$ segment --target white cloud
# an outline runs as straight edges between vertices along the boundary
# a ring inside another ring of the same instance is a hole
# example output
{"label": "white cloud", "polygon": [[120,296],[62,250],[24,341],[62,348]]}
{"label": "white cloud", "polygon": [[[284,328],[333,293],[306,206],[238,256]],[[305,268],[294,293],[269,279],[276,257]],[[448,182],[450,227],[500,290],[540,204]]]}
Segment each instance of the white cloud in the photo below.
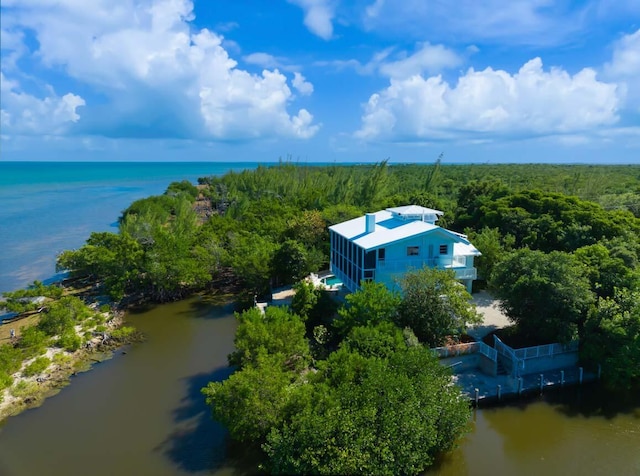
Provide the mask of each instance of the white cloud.
{"label": "white cloud", "polygon": [[80,118],[76,108],[86,105],[84,99],[79,96],[69,93],[61,97],[52,92],[50,96],[41,99],[21,91],[18,82],[10,79],[0,72],[0,94],[2,98],[2,106],[0,110],[0,123],[2,127],[3,135],[14,134],[30,135],[35,134],[57,135],[65,132],[72,123],[76,123]]}
{"label": "white cloud", "polygon": [[623,85],[630,107],[635,107],[640,111],[640,29],[634,33],[624,36],[615,44],[611,61],[604,66],[604,75],[607,79],[611,79],[617,81]]}
{"label": "white cloud", "polygon": [[313,84],[307,81],[305,77],[299,72],[294,72],[294,78],[292,82],[294,87],[300,94],[305,95],[311,95],[314,90]]}
{"label": "white cloud", "polygon": [[225,140],[238,140],[281,136],[304,138],[312,136],[318,130],[310,113],[302,109],[291,115],[287,110],[295,98],[288,86],[286,77],[277,70],[253,74],[241,69],[223,45],[224,38],[206,29],[198,29],[193,26],[193,3],[189,0],[130,0],[114,4],[111,0],[95,0],[88,2],[81,0],[7,0],[7,5],[15,8],[3,10],[3,18],[9,16],[13,24],[33,31],[39,44],[37,56],[45,66],[60,70],[107,98],[108,106],[92,105],[89,99],[79,126],[83,133],[135,137],[170,136]]}
{"label": "white cloud", "polygon": [[243,56],[243,60],[249,64],[257,65],[266,68],[273,68],[281,66],[280,62],[277,58],[272,55],[262,52],[257,52]]}
{"label": "white cloud", "polygon": [[490,42],[502,42],[506,40],[514,44],[541,45],[551,45],[563,42],[573,34],[584,28],[591,9],[589,4],[576,5],[565,2],[554,2],[550,0],[488,0],[484,1],[470,0],[461,0],[454,2],[444,2],[437,0],[376,0],[363,10],[361,21],[365,28],[383,34],[410,36],[417,39],[424,39],[426,33],[432,41],[460,41],[465,42],[482,40]]}
{"label": "white cloud", "polygon": [[617,123],[619,99],[616,85],[598,81],[594,70],[586,68],[572,76],[562,69],[554,68],[544,72],[540,58],[536,58],[523,65],[517,73],[512,75],[505,71],[488,68],[482,71],[470,70],[452,87],[439,76],[425,78],[419,74],[403,79],[392,78],[389,87],[371,96],[365,107],[361,128],[355,133],[358,138],[407,141],[443,140],[457,138],[475,139],[488,136],[530,136],[578,133]]}
{"label": "white cloud", "polygon": [[[441,44],[433,45],[429,43],[418,43],[414,51],[410,53],[405,50],[398,51],[393,47],[389,47],[374,53],[369,61],[364,64],[355,59],[327,61],[316,61],[315,66],[330,66],[339,70],[352,67],[358,74],[369,75],[377,72],[385,77],[402,78],[417,74],[427,73],[432,74],[461,65],[464,59],[453,50]],[[469,50],[466,54],[473,54],[474,50]]]}
{"label": "white cloud", "polygon": [[420,44],[415,53],[399,60],[382,63],[379,68],[381,73],[386,76],[403,78],[426,72],[431,73],[437,73],[447,68],[451,68],[461,64],[462,60],[456,53],[442,45],[432,45],[428,43]]}
{"label": "white cloud", "polygon": [[332,39],[333,31],[333,26],[332,21],[335,14],[334,0],[287,0],[291,3],[301,8],[304,12],[304,24],[312,33],[326,40]]}

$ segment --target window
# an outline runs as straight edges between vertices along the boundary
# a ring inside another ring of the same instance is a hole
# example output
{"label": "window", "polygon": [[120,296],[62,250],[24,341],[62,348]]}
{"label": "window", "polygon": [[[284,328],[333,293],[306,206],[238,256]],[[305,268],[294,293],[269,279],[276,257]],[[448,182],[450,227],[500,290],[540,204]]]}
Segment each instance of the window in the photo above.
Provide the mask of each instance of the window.
{"label": "window", "polygon": [[385,256],[386,252],[385,253],[385,248],[382,248],[378,249],[378,259],[379,261],[383,261],[385,260]]}
{"label": "window", "polygon": [[439,252],[441,255],[445,255],[448,254],[448,245],[446,244],[444,244],[439,246]]}
{"label": "window", "polygon": [[417,246],[410,246],[408,247],[407,248],[407,256],[418,256],[419,254],[419,247]]}

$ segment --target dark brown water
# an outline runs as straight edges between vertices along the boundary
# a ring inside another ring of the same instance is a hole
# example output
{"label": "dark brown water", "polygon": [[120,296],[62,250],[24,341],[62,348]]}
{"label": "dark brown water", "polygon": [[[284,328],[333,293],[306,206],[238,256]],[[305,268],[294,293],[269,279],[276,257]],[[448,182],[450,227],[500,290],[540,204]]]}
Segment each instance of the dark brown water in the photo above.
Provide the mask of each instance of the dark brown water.
{"label": "dark brown water", "polygon": [[[109,361],[96,365],[92,371],[75,377],[71,385],[40,407],[10,419],[0,430],[0,475],[16,476],[133,475],[153,475],[244,474],[253,467],[241,458],[229,458],[224,430],[211,420],[199,391],[208,381],[227,377],[226,356],[231,350],[236,325],[231,307],[210,306],[197,298],[131,314],[128,319],[148,336],[147,342],[129,347]],[[635,396],[613,399],[594,389],[584,388],[500,408],[479,410],[474,415],[474,430],[440,466],[428,474],[459,475],[640,475],[640,399]]]}

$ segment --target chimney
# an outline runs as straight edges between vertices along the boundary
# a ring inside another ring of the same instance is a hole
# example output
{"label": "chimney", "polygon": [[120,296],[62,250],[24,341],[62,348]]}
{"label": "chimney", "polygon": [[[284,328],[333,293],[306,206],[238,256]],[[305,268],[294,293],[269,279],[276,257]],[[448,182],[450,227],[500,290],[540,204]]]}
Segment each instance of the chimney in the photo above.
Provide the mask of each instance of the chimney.
{"label": "chimney", "polygon": [[365,233],[371,233],[375,231],[375,214],[373,213],[367,213],[365,217]]}

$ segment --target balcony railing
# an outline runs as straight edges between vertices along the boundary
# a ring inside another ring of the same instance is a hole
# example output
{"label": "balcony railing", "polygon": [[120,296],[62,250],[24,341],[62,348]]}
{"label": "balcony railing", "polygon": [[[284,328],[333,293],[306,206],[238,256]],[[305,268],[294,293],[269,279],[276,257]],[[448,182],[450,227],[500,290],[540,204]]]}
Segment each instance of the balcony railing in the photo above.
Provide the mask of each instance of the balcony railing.
{"label": "balcony railing", "polygon": [[466,267],[466,257],[462,256],[455,256],[453,257],[442,257],[421,259],[386,260],[378,261],[377,268],[380,272],[389,273],[399,273],[408,271],[412,269],[420,269],[425,266],[440,269],[450,269],[454,271],[457,279],[477,279],[477,271],[475,267]]}

